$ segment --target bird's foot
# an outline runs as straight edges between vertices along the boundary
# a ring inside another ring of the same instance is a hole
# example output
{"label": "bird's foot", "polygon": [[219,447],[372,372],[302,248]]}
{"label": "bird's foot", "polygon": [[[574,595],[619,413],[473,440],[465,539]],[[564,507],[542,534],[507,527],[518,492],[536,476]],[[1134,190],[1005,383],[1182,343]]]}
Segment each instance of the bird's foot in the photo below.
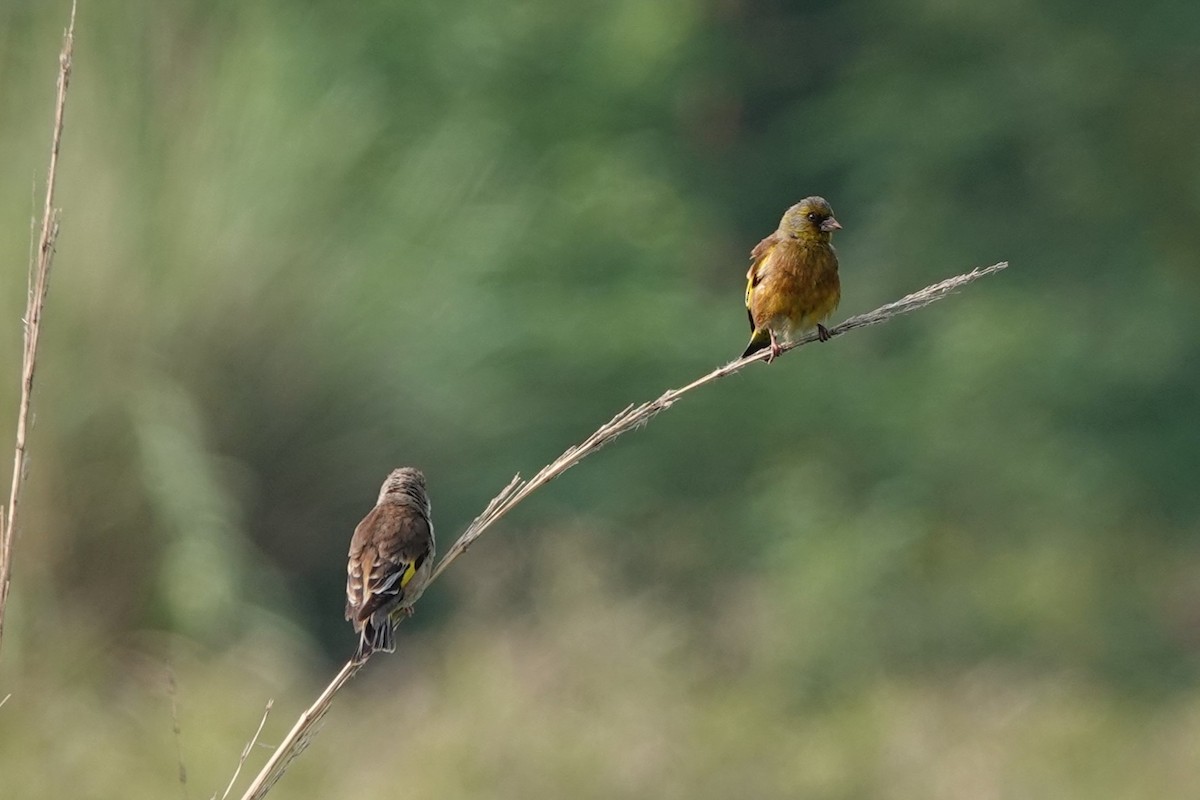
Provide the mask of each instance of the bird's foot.
{"label": "bird's foot", "polygon": [[766,359],[766,363],[769,364],[783,352],[783,347],[773,339],[770,344],[768,355]]}
{"label": "bird's foot", "polygon": [[828,329],[822,324],[818,323],[817,326],[818,341],[825,342],[831,339],[832,337]]}

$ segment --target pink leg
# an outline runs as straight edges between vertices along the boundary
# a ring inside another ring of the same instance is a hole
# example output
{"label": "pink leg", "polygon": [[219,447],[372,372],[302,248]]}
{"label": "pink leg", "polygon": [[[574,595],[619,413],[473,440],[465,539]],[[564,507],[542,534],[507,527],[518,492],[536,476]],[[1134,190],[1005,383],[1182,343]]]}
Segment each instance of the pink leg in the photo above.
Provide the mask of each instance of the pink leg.
{"label": "pink leg", "polygon": [[769,331],[770,339],[770,350],[767,358],[765,362],[769,364],[782,353],[782,348],[777,341],[773,331]]}

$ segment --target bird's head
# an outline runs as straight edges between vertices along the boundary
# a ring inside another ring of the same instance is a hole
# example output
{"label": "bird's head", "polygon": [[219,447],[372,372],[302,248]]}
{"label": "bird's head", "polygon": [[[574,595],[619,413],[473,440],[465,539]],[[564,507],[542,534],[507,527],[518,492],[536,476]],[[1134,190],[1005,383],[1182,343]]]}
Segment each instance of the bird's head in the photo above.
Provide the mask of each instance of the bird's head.
{"label": "bird's head", "polygon": [[426,487],[425,476],[419,469],[408,467],[394,469],[386,478],[381,488],[379,496],[380,501],[389,494],[402,493],[416,497],[424,495]]}
{"label": "bird's head", "polygon": [[823,197],[813,196],[804,199],[787,210],[780,221],[779,231],[793,239],[814,239],[828,242],[832,232],[842,228],[841,224],[837,221],[829,204]]}

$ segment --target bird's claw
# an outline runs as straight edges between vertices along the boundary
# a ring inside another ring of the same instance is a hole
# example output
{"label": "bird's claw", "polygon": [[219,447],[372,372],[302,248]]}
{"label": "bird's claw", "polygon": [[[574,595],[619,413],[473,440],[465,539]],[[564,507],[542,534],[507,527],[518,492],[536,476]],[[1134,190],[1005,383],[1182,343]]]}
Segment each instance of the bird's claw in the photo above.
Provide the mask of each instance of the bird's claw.
{"label": "bird's claw", "polygon": [[822,342],[829,341],[832,337],[828,329],[822,324],[818,323],[817,330],[818,340]]}

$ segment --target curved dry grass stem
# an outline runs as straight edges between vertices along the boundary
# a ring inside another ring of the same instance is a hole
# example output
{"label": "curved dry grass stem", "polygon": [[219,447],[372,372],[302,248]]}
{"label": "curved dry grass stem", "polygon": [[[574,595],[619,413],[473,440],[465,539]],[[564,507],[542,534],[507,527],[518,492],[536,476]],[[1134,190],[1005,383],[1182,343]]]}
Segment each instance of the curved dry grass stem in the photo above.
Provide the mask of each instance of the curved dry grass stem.
{"label": "curved dry grass stem", "polygon": [[73,2],[69,26],[65,33],[60,55],[51,149],[40,234],[36,252],[32,254],[29,271],[27,303],[24,319],[24,347],[22,363],[21,392],[18,415],[12,477],[7,514],[0,514],[0,584],[0,643],[3,639],[4,620],[11,577],[12,546],[18,517],[18,506],[25,472],[26,444],[38,345],[40,339],[42,315],[48,286],[48,281],[59,230],[60,211],[53,206],[64,118],[66,95],[72,68],[76,8]]}
{"label": "curved dry grass stem", "polygon": [[[473,544],[485,530],[533,492],[624,433],[648,423],[651,418],[670,407],[686,393],[739,371],[750,363],[766,359],[769,353],[763,350],[750,356],[737,359],[680,388],[669,390],[655,400],[626,408],[581,443],[570,448],[525,483],[518,474],[473,522],[448,551],[436,568],[431,579],[435,579]],[[852,317],[828,330],[831,337],[856,329],[878,324],[925,306],[984,276],[1000,271],[1008,266],[1006,261],[984,268],[979,268],[932,285],[865,314]],[[784,352],[818,340],[815,331],[784,347]]]}
{"label": "curved dry grass stem", "polygon": [[[624,433],[644,425],[657,414],[669,408],[685,394],[736,372],[753,362],[767,359],[769,351],[763,350],[753,355],[735,360],[679,388],[669,390],[653,401],[627,407],[582,442],[572,446],[528,481],[515,476],[454,543],[436,567],[431,579],[435,580],[489,528],[532,493]],[[258,800],[265,795],[291,762],[310,742],[317,724],[327,712],[335,694],[365,665],[365,661],[347,663],[311,707],[304,712],[244,794],[241,800]],[[852,330],[878,324],[926,306],[951,294],[975,280],[1005,269],[1008,262],[1001,262],[985,268],[979,268],[934,284],[874,310],[848,319],[828,331],[832,337]],[[817,334],[812,333],[784,347],[785,352],[817,341]]]}

